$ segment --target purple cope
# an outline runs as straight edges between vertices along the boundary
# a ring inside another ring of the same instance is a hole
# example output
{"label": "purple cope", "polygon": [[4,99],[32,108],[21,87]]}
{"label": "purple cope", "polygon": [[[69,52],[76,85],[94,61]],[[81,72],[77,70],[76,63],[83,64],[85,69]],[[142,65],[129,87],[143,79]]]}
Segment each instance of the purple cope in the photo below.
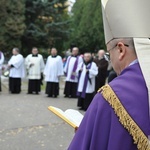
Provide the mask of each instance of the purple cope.
{"label": "purple cope", "polygon": [[[78,130],[77,131],[68,149],[69,150],[137,150],[137,146],[133,142],[132,136],[128,132],[121,124],[113,109],[106,100],[102,97],[101,93],[97,93],[94,98],[85,115]],[[148,93],[144,78],[140,68],[139,63],[130,66],[124,69],[120,75],[111,82],[109,84],[129,114],[147,136],[150,134],[150,126],[148,102]]]}

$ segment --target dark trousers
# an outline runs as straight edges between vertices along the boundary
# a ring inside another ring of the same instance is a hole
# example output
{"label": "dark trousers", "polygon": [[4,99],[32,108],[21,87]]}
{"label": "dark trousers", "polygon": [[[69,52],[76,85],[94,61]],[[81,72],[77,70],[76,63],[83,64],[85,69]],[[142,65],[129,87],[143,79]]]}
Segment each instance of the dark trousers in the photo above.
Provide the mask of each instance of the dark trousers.
{"label": "dark trousers", "polygon": [[17,78],[9,77],[9,91],[12,93],[20,93],[21,91],[21,78]]}
{"label": "dark trousers", "polygon": [[73,82],[66,81],[64,92],[65,96],[68,97],[76,98],[77,96],[76,97],[77,91],[77,83]]}

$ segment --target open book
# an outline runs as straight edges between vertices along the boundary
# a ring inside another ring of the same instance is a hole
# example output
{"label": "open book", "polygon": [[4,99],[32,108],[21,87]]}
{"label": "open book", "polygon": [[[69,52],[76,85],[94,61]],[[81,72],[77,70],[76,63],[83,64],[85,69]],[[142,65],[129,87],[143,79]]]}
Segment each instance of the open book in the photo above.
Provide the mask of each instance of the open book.
{"label": "open book", "polygon": [[79,126],[83,118],[83,116],[79,111],[71,109],[67,109],[66,111],[62,111],[62,110],[56,107],[50,106],[47,108],[51,111],[66,122],[74,128],[77,129]]}

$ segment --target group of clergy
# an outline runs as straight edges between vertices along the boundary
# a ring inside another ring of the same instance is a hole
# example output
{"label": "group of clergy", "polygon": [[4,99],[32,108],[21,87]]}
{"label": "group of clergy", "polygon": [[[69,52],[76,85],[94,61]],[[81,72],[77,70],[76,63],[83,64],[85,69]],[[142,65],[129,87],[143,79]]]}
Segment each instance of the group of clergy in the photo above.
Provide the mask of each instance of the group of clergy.
{"label": "group of clergy", "polygon": [[[28,90],[27,94],[38,94],[41,90],[41,86],[43,78],[45,77],[46,84],[46,88],[45,92],[48,97],[54,97],[56,98],[59,94],[59,85],[60,77],[65,74],[66,80],[64,91],[65,97],[74,98],[78,98],[77,106],[81,109],[86,110],[90,104],[98,88],[96,86],[97,85],[100,89],[101,83],[98,77],[102,78],[102,76],[96,76],[101,73],[102,73],[99,69],[101,65],[100,61],[106,61],[102,55],[101,59],[93,60],[91,53],[85,53],[82,58],[79,54],[79,50],[77,47],[73,47],[71,55],[67,59],[66,65],[63,68],[63,62],[61,57],[57,53],[57,48],[52,48],[50,52],[50,56],[47,58],[46,65],[44,63],[43,56],[38,53],[38,49],[35,47],[32,48],[32,53],[28,55],[24,60],[23,56],[20,53],[18,48],[13,48],[12,52],[12,56],[8,62],[9,78],[9,89],[10,93],[21,93],[21,79],[25,77],[25,71],[28,78]],[[0,57],[2,58],[4,54],[0,53]],[[99,53],[105,53],[102,49]],[[98,84],[95,85],[95,79]],[[107,66],[105,70],[107,71]]]}
{"label": "group of clergy", "polygon": [[24,78],[25,76],[25,72],[26,72],[28,79],[28,90],[27,94],[39,94],[40,90],[41,92],[41,87],[42,81],[44,77],[43,77],[45,74],[45,81],[47,82],[46,89],[46,94],[48,94],[48,97],[57,97],[59,93],[59,77],[63,75],[63,65],[61,57],[57,55],[57,51],[56,48],[52,48],[51,50],[51,54],[48,58],[47,60],[46,67],[44,61],[44,60],[42,55],[38,53],[38,48],[34,47],[32,49],[32,53],[27,56],[24,61],[23,55],[19,54],[19,49],[17,48],[13,48],[12,53],[13,54],[11,58],[8,62],[9,74],[9,91],[12,93],[20,93],[21,91],[21,78]]}
{"label": "group of clergy", "polygon": [[[107,75],[107,70],[108,62],[105,58],[104,56],[105,54],[104,50],[100,50],[98,53],[98,58],[94,60],[90,52],[84,53],[83,58],[80,56],[79,55],[79,49],[76,47],[75,46],[72,50],[72,55],[68,57],[64,70],[66,77],[66,82],[64,91],[65,97],[75,98],[78,97],[78,101],[77,106],[81,108],[79,109],[87,110],[87,109],[91,102],[95,94],[99,88],[105,84],[105,82]],[[96,85],[95,83],[96,81]]]}

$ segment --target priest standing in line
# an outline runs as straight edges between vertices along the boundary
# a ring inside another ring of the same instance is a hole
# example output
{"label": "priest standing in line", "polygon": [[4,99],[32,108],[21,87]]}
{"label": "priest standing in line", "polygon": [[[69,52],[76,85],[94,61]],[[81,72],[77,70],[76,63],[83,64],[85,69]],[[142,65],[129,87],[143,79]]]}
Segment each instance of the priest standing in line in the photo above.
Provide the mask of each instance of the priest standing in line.
{"label": "priest standing in line", "polygon": [[59,94],[59,80],[61,75],[62,77],[63,73],[63,64],[61,56],[57,55],[57,50],[56,48],[52,48],[51,50],[51,54],[47,59],[46,65],[44,70],[45,80],[47,82],[46,89],[46,94],[48,94],[48,97],[57,97]]}
{"label": "priest standing in line", "polygon": [[80,63],[80,65],[78,67],[76,73],[77,71],[78,79],[78,91],[77,89],[78,101],[77,106],[82,107],[80,108],[86,111],[92,100],[94,95],[95,89],[95,78],[98,73],[98,67],[97,67],[95,62],[92,61],[92,57],[91,53],[85,53],[84,56],[84,62]]}
{"label": "priest standing in line", "polygon": [[25,75],[24,60],[23,56],[20,54],[19,53],[19,49],[17,48],[13,48],[13,51],[12,49],[13,56],[11,58],[8,62],[8,68],[10,69],[9,78],[9,90],[12,94],[13,93],[19,94],[21,91],[21,77],[22,79]]}
{"label": "priest standing in line", "polygon": [[42,74],[44,70],[45,65],[44,64],[43,56],[40,54],[38,54],[38,50],[35,46],[33,49],[32,47],[32,54],[30,54],[27,56],[25,61],[26,63],[27,72],[29,81],[28,84],[28,94],[32,94],[34,91],[36,94],[40,94],[39,93],[41,90],[41,80]]}
{"label": "priest standing in line", "polygon": [[79,56],[79,49],[76,47],[75,46],[72,50],[72,55],[67,58],[67,60],[64,70],[64,72],[66,76],[66,82],[64,91],[65,97],[76,98],[77,96],[76,97],[77,89],[77,85],[78,79],[76,75],[76,70],[78,66],[82,61],[83,63],[83,60],[81,56]]}
{"label": "priest standing in line", "polygon": [[1,80],[2,70],[2,66],[4,62],[4,56],[2,51],[0,51],[0,92],[2,90],[1,87]]}

